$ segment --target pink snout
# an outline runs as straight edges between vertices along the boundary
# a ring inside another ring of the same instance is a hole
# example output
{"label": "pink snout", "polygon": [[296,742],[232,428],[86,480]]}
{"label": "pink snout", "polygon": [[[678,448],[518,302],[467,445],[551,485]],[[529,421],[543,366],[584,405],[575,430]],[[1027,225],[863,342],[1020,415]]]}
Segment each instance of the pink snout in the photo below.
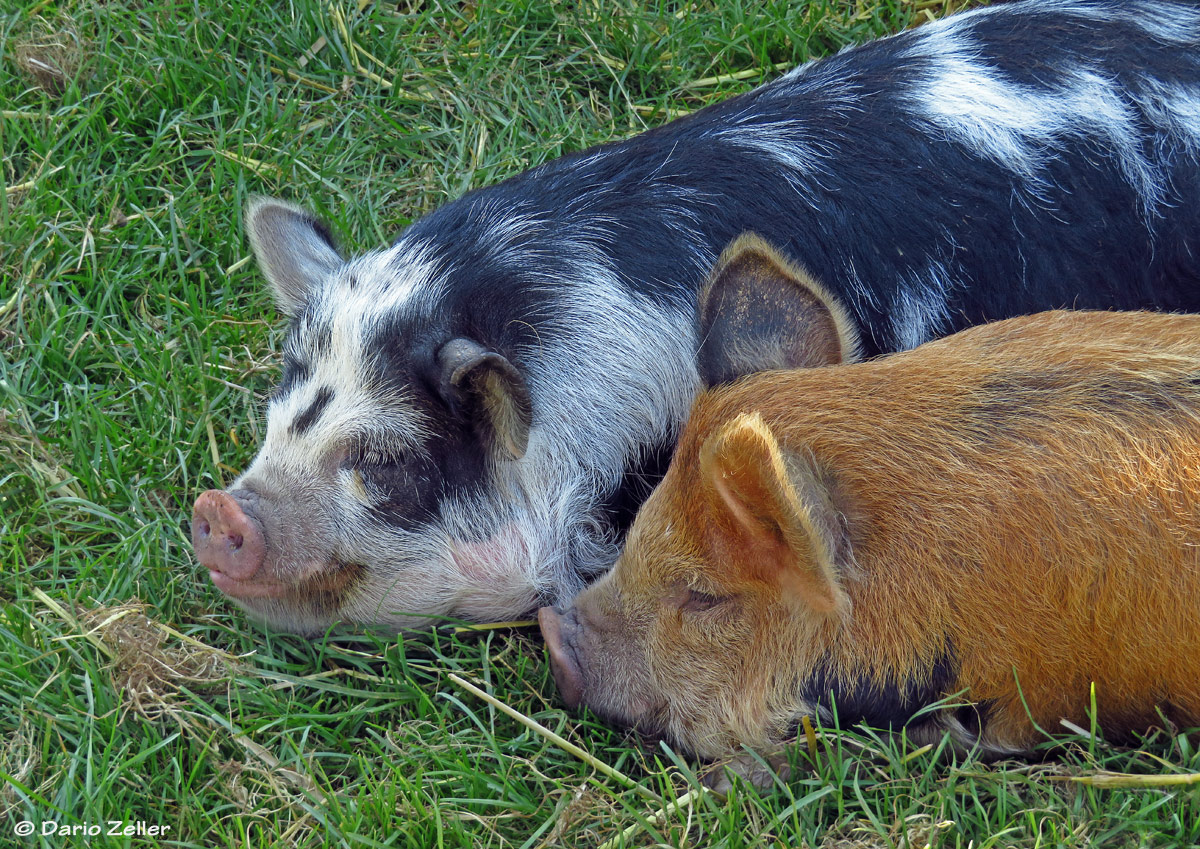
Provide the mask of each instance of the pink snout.
{"label": "pink snout", "polygon": [[192,539],[197,560],[210,570],[210,575],[219,589],[232,595],[262,594],[255,592],[248,593],[237,591],[237,584],[254,578],[265,561],[266,544],[260,523],[246,514],[236,499],[224,490],[209,490],[199,495],[194,506],[192,528]]}
{"label": "pink snout", "polygon": [[558,612],[550,607],[543,607],[538,610],[538,620],[550,657],[551,667],[554,678],[561,695],[568,708],[577,708],[581,702],[583,694],[583,676],[574,652],[564,639],[564,630],[570,626]]}

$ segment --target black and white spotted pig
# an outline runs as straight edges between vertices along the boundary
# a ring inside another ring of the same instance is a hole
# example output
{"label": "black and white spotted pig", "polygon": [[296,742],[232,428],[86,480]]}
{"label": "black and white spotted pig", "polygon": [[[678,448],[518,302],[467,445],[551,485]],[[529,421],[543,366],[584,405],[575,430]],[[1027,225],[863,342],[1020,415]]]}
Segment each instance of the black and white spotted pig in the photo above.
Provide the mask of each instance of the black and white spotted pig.
{"label": "black and white spotted pig", "polygon": [[291,325],[261,453],[229,490],[204,492],[195,502],[195,551],[217,586],[256,618],[278,628],[311,633],[334,623],[391,628],[420,625],[438,616],[497,621],[565,600],[614,561],[624,528],[667,456],[696,387],[695,292],[724,245],[750,229],[797,258],[851,311],[868,355],[907,348],[978,322],[1052,307],[1200,309],[1200,12],[1194,4],[1132,0],[1043,0],[993,6],[940,21],[806,65],[765,86],[623,142],[564,157],[448,204],[406,229],[392,246],[344,261],[321,224],[298,208],[273,200],[252,200],[246,222],[256,257]]}

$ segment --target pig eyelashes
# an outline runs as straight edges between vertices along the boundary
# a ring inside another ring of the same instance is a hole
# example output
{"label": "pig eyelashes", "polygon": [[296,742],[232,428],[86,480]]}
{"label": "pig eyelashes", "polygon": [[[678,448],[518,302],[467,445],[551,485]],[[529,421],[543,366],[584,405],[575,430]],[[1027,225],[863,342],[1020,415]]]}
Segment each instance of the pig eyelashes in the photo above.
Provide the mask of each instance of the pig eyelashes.
{"label": "pig eyelashes", "polygon": [[392,466],[406,464],[409,458],[409,453],[405,448],[392,444],[358,441],[351,444],[341,464],[342,468],[356,471],[365,467]]}
{"label": "pig eyelashes", "polygon": [[719,596],[705,593],[692,589],[688,589],[686,598],[681,606],[682,610],[695,613],[711,610],[731,600],[730,596]]}

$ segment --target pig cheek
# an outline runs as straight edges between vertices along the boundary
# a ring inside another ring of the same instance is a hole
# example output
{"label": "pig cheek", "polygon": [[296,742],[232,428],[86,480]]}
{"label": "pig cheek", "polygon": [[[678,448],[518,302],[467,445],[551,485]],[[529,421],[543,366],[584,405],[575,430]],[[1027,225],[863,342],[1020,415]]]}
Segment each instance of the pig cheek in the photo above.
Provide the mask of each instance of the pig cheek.
{"label": "pig cheek", "polygon": [[621,723],[632,725],[643,733],[653,735],[662,734],[664,729],[661,719],[662,710],[665,706],[660,690],[653,684],[645,654],[627,644],[620,649],[620,663],[608,664],[602,677],[592,683],[590,688],[597,692],[607,692],[607,698],[597,700],[596,707],[599,714],[611,717]]}
{"label": "pig cheek", "polygon": [[629,661],[626,665],[626,703],[635,723],[646,733],[661,733],[654,718],[664,704],[661,688],[657,684],[651,670],[651,653],[647,645],[638,640],[630,640],[628,653]]}
{"label": "pig cheek", "polygon": [[660,645],[673,647],[673,651],[657,653],[654,674],[670,697],[670,734],[679,745],[700,757],[719,757],[739,744],[760,745],[765,742],[767,715],[765,692],[767,674],[760,660],[756,661],[755,641],[760,639],[752,625],[736,613],[723,617],[706,614],[691,615],[683,612],[659,638]]}
{"label": "pig cheek", "polygon": [[[635,726],[644,731],[646,724],[655,702],[647,695],[645,683],[631,665],[611,661],[610,653],[610,662],[589,664],[584,670],[584,703],[596,714],[619,725]],[[608,647],[601,647],[600,652],[608,651]]]}
{"label": "pig cheek", "polygon": [[726,701],[726,684],[719,673],[720,659],[689,642],[679,629],[673,628],[657,638],[658,650],[652,653],[652,674],[666,695],[668,736],[678,745],[696,755],[707,756],[716,729],[722,725],[719,718],[723,712],[719,706]]}
{"label": "pig cheek", "polygon": [[532,610],[538,601],[533,572],[535,567],[529,554],[527,543],[517,523],[509,523],[488,539],[481,542],[451,542],[451,556],[457,571],[465,582],[456,608],[469,618],[485,621],[513,610]]}
{"label": "pig cheek", "polygon": [[267,556],[272,572],[288,589],[281,600],[292,608],[313,611],[320,619],[339,608],[345,595],[365,579],[370,558],[364,555],[378,545],[378,538],[366,530],[365,505],[351,494],[348,499],[346,487],[310,484],[284,487],[279,490],[283,495],[274,499],[271,509],[275,515],[268,521],[268,545],[274,550]]}

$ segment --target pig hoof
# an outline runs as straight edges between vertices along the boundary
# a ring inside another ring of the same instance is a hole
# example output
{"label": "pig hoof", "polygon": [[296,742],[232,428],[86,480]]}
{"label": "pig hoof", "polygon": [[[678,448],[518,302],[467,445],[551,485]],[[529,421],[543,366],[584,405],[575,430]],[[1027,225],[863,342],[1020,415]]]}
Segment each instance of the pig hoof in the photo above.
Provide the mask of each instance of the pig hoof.
{"label": "pig hoof", "polygon": [[743,752],[732,759],[714,765],[701,779],[703,785],[717,796],[724,798],[733,789],[735,776],[760,791],[766,791],[789,779],[792,773],[785,752],[767,756],[747,752]]}

